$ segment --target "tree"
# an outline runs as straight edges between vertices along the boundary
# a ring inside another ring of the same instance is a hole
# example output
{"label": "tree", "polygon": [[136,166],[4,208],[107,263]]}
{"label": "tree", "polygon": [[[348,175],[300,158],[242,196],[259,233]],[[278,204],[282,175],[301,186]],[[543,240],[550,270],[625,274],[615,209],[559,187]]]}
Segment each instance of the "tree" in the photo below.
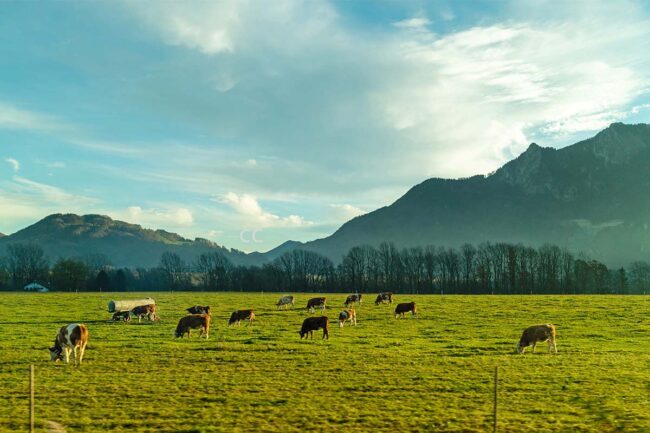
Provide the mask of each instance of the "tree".
{"label": "tree", "polygon": [[57,290],[78,291],[84,288],[87,275],[87,269],[85,264],[80,261],[72,259],[59,259],[52,269],[52,281],[53,285]]}
{"label": "tree", "polygon": [[41,247],[34,244],[26,244],[19,243],[15,244],[11,244],[7,246],[7,269],[9,273],[13,287],[18,289],[31,282],[38,281],[46,281],[48,276],[49,268],[49,264]]}
{"label": "tree", "polygon": [[170,252],[166,252],[161,255],[160,266],[165,275],[167,289],[176,290],[186,287],[189,282],[187,277],[186,266],[178,254]]}
{"label": "tree", "polygon": [[631,288],[634,293],[641,294],[645,294],[650,288],[650,265],[645,262],[638,261],[634,262],[630,265],[629,278],[629,283]]}
{"label": "tree", "polygon": [[122,269],[118,269],[116,273],[115,274],[114,280],[115,290],[120,292],[124,292],[127,291],[127,277],[125,271]]}
{"label": "tree", "polygon": [[108,274],[105,270],[101,269],[97,274],[95,280],[95,286],[100,292],[103,291],[109,291],[112,287],[110,278]]}
{"label": "tree", "polygon": [[210,253],[204,253],[199,256],[195,267],[202,285],[205,290],[209,290],[226,289],[228,286],[228,279],[233,267],[231,261],[221,252],[212,252]]}

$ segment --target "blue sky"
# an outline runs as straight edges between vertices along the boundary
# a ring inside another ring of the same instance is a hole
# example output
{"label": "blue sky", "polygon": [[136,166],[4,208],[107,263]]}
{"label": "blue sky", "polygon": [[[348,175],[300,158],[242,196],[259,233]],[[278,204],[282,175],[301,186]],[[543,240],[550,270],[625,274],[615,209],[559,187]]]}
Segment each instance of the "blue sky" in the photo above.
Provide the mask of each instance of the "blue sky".
{"label": "blue sky", "polygon": [[[530,142],[558,148],[593,134],[613,122],[650,122],[650,10],[643,2],[549,1],[241,1],[229,2],[0,2],[0,232],[11,233],[54,212],[99,213],[152,228],[163,228],[191,238],[202,237],[246,251],[267,250],[289,239],[306,240],[327,236],[352,217],[391,203],[414,185],[430,177],[457,177],[489,173],[526,149]],[[249,241],[251,230],[257,230],[258,243]]]}

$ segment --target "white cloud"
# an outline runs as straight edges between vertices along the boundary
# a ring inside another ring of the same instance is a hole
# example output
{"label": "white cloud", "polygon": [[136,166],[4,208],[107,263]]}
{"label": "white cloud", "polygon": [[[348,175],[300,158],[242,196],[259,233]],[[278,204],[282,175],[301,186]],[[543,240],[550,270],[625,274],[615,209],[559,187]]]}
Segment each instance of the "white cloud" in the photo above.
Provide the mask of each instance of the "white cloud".
{"label": "white cloud", "polygon": [[19,108],[11,104],[0,102],[0,129],[25,130],[29,130],[43,132],[67,130],[71,127],[56,117],[40,113]]}
{"label": "white cloud", "polygon": [[416,17],[412,18],[403,20],[393,23],[394,26],[399,28],[420,29],[427,26],[431,23],[427,18],[421,17]]}
{"label": "white cloud", "polygon": [[601,22],[575,20],[570,26],[563,23],[510,23],[476,27],[442,36],[429,32],[417,34],[405,32],[393,51],[403,64],[373,95],[386,121],[409,146],[411,164],[405,158],[393,165],[411,170],[425,168],[439,176],[461,176],[490,171],[524,150],[530,141],[528,135],[535,132],[558,135],[598,130],[627,116],[626,107],[646,91],[650,77],[643,69],[633,67],[638,58],[649,59],[649,54],[635,47],[640,39],[650,37],[650,27],[645,23],[629,23],[624,30],[603,39]]}
{"label": "white cloud", "polygon": [[126,214],[124,216],[128,222],[136,223],[152,227],[170,226],[174,227],[183,226],[189,226],[193,224],[194,220],[192,212],[186,208],[182,207],[169,209],[150,208],[144,209],[139,206],[132,206],[127,208]]}
{"label": "white cloud", "polygon": [[338,221],[346,221],[351,219],[355,217],[367,213],[359,208],[349,204],[330,204],[330,208],[334,211],[335,216]]}
{"label": "white cloud", "polygon": [[311,222],[305,221],[303,217],[296,215],[289,215],[284,218],[264,210],[254,196],[247,194],[238,195],[232,191],[217,198],[218,201],[227,205],[237,212],[240,216],[244,218],[247,224],[254,224],[259,226],[259,228],[278,227],[299,227],[314,224]]}
{"label": "white cloud", "polygon": [[6,162],[10,165],[14,171],[14,172],[18,172],[20,169],[20,162],[17,160],[13,158],[6,158],[5,161]]}

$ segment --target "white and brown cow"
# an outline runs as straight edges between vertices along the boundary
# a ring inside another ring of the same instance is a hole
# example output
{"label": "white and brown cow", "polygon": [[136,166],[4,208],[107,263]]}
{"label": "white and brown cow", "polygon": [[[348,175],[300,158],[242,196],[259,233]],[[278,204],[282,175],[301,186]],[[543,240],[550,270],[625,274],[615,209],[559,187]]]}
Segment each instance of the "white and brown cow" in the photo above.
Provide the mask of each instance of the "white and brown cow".
{"label": "white and brown cow", "polygon": [[375,301],[375,305],[379,305],[385,303],[392,304],[393,302],[393,298],[394,294],[391,292],[383,292],[378,294],[376,299]]}
{"label": "white and brown cow", "polygon": [[209,332],[211,317],[209,314],[192,314],[182,317],[179,321],[175,333],[175,338],[182,338],[186,334],[190,339],[191,329],[199,329],[199,339],[203,334],[207,340],[209,337]]}
{"label": "white and brown cow", "polygon": [[73,365],[81,364],[83,359],[84,354],[88,340],[88,331],[86,326],[82,324],[70,324],[60,328],[53,347],[49,348],[51,359],[54,362],[62,360],[68,365],[71,351],[73,356]]}
{"label": "white and brown cow", "polygon": [[144,305],[135,307],[130,310],[130,315],[133,316],[138,317],[138,320],[140,323],[143,317],[147,317],[150,322],[156,320],[156,304],[150,304],[148,305]]}
{"label": "white and brown cow", "polygon": [[346,308],[356,303],[360,305],[362,301],[362,294],[354,294],[347,296],[347,297],[344,303],[344,304]]}
{"label": "white and brown cow", "polygon": [[282,296],[278,301],[276,305],[278,309],[280,309],[284,307],[284,309],[288,309],[289,305],[293,308],[294,308],[294,297],[291,295],[285,295],[287,296]]}
{"label": "white and brown cow", "polygon": [[552,324],[544,324],[538,325],[531,326],[525,329],[517,345],[517,352],[523,355],[525,348],[532,345],[534,354],[536,345],[539,342],[548,342],[548,352],[550,353],[552,348],[557,354],[556,339],[556,327]]}
{"label": "white and brown cow", "polygon": [[345,322],[349,320],[351,327],[352,325],[356,326],[357,324],[357,318],[356,311],[351,308],[341,311],[339,315],[339,325],[341,328],[344,327]]}
{"label": "white and brown cow", "polygon": [[411,312],[414,317],[416,314],[416,306],[415,302],[411,302],[409,303],[401,303],[396,306],[395,312],[395,316],[396,318],[400,317],[404,317],[405,313],[410,312]]}
{"label": "white and brown cow", "polygon": [[326,298],[324,297],[318,297],[316,298],[312,298],[308,300],[307,306],[306,308],[312,313],[314,313],[316,307],[323,309],[321,310],[325,310],[326,306]]}
{"label": "white and brown cow", "polygon": [[304,320],[300,331],[301,339],[309,337],[313,340],[313,331],[323,328],[323,339],[329,339],[329,319],[325,316],[320,317],[309,317]]}
{"label": "white and brown cow", "polygon": [[254,310],[249,309],[247,310],[238,310],[233,312],[229,320],[228,325],[229,326],[236,324],[240,326],[242,320],[246,320],[249,322],[248,325],[252,325],[255,315]]}

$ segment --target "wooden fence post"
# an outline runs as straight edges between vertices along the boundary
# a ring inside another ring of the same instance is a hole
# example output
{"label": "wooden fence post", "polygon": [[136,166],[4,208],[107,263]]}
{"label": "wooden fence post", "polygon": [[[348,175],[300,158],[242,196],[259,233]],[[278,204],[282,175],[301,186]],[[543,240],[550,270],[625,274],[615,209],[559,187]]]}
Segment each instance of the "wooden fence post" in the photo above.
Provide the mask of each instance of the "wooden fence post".
{"label": "wooden fence post", "polygon": [[494,388],[493,411],[493,433],[497,433],[498,413],[498,381],[499,367],[495,365],[494,378]]}
{"label": "wooden fence post", "polygon": [[35,389],[34,370],[34,365],[30,363],[30,416],[29,414],[30,420],[30,433],[34,433],[35,415],[34,417],[35,396],[34,387]]}

